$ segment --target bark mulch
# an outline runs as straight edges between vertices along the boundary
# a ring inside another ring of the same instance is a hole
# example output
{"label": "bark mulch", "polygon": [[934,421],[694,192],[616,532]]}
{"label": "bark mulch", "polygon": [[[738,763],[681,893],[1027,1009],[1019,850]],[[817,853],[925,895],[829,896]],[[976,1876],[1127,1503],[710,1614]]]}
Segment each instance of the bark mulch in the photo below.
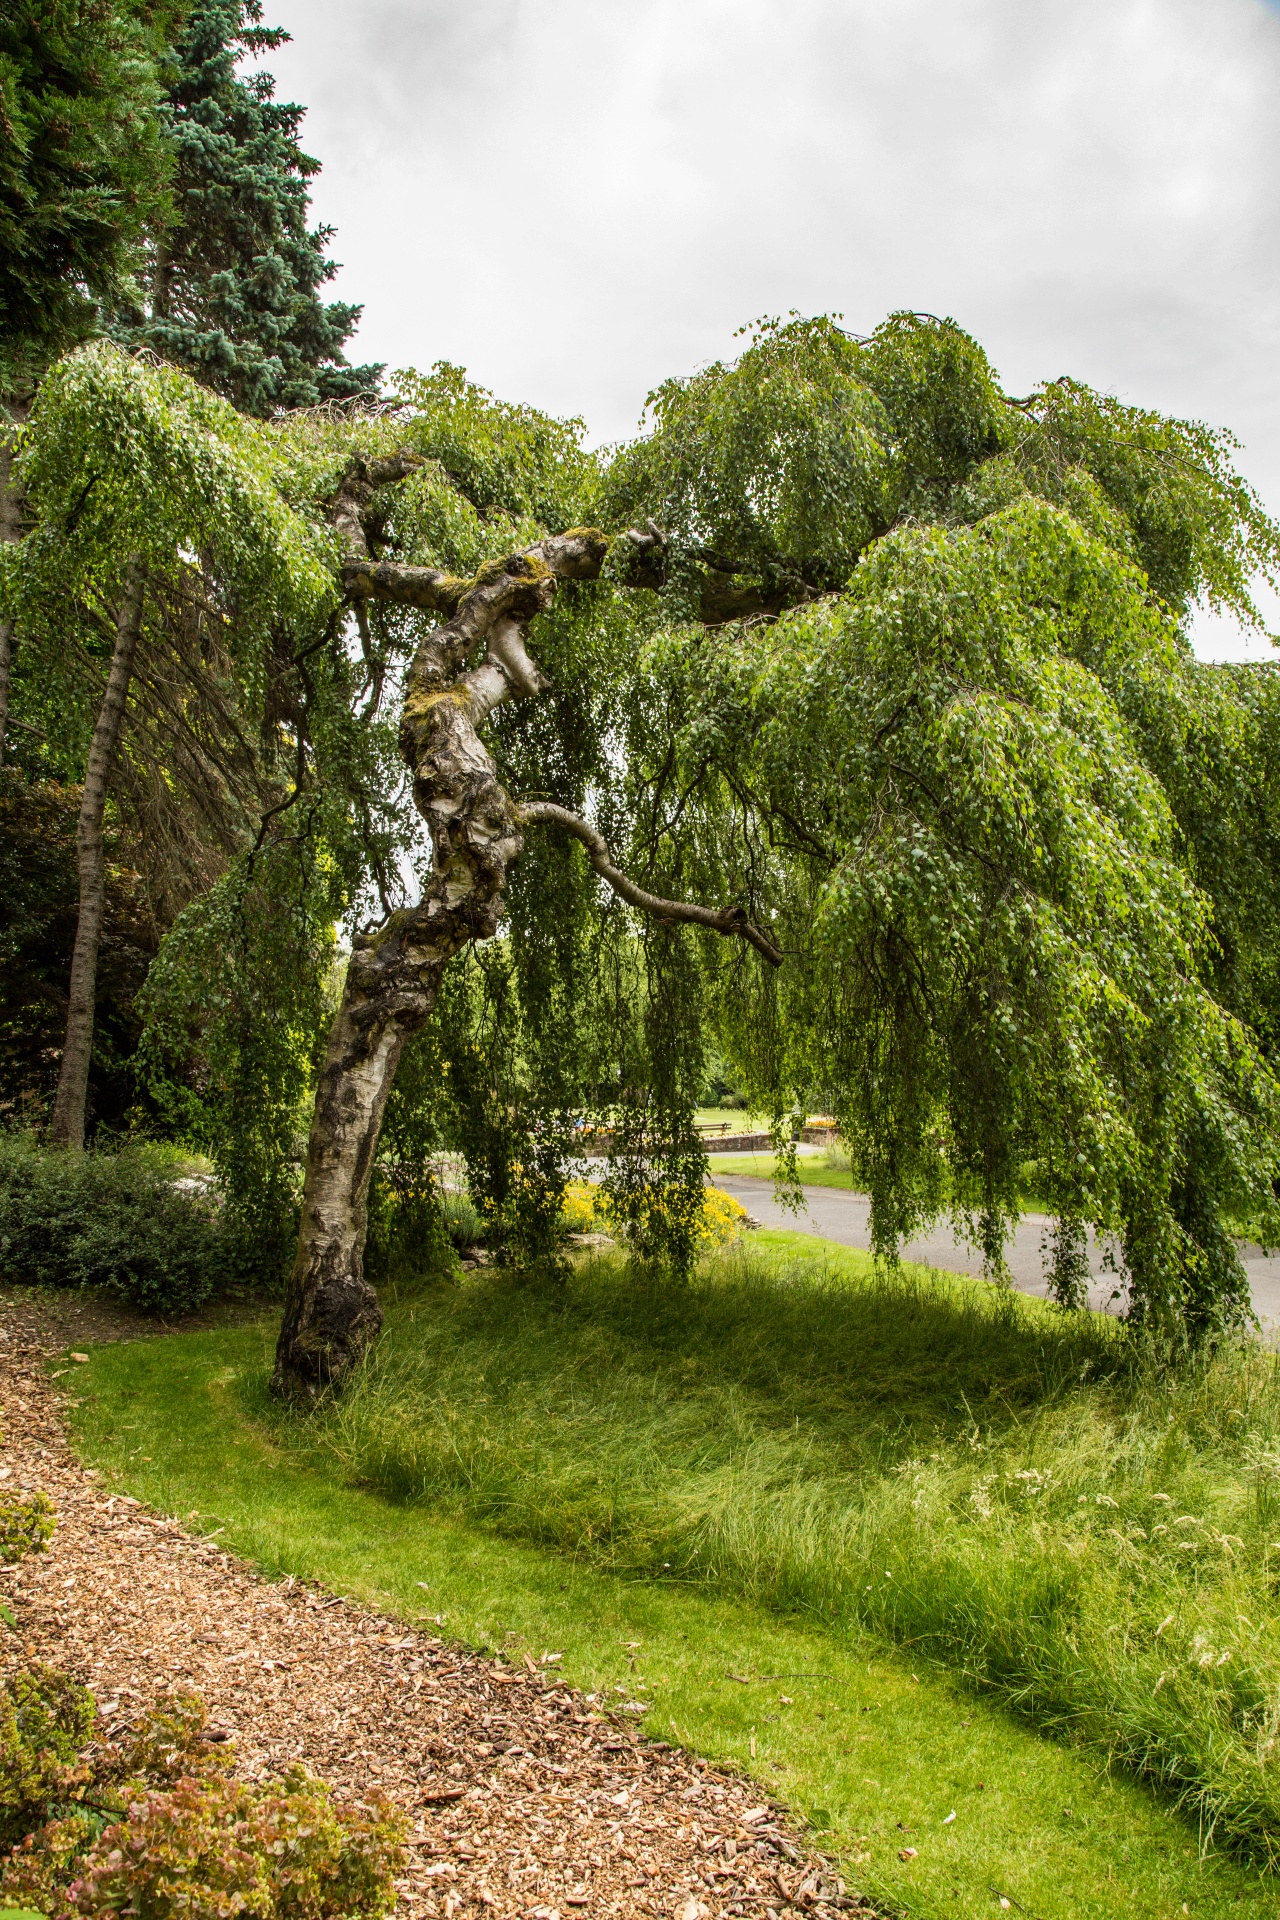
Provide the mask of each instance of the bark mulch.
{"label": "bark mulch", "polygon": [[0,1573],[0,1587],[18,1619],[17,1635],[4,1635],[4,1671],[36,1658],[66,1668],[90,1685],[109,1723],[123,1727],[163,1691],[196,1691],[216,1724],[234,1735],[237,1771],[252,1779],[299,1759],[343,1793],[379,1785],[412,1814],[411,1864],[400,1886],[400,1914],[567,1920],[577,1916],[658,1915],[693,1920],[725,1915],[873,1914],[751,1786],[608,1720],[545,1670],[506,1666],[294,1581],[275,1582],[130,1498],[109,1495],[69,1451],[49,1365],[67,1337],[93,1338],[85,1322],[49,1320],[34,1306],[17,1313],[6,1299],[0,1331],[1,1478],[6,1485],[46,1491],[59,1513],[52,1549]]}

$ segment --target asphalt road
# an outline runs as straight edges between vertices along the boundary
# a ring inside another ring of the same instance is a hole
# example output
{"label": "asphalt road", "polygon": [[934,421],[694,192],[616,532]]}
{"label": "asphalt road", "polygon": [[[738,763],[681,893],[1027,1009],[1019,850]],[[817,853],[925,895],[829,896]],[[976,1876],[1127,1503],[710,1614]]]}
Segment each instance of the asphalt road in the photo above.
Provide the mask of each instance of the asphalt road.
{"label": "asphalt road", "polygon": [[[735,1196],[762,1225],[805,1232],[842,1245],[868,1250],[870,1203],[865,1195],[839,1188],[811,1187],[805,1189],[806,1211],[796,1216],[777,1204],[770,1180],[737,1175],[718,1176],[712,1155],[710,1176],[715,1184]],[[1047,1291],[1043,1269],[1042,1243],[1052,1223],[1049,1216],[1033,1213],[1024,1215],[1005,1253],[1016,1289],[1043,1297]],[[902,1259],[951,1271],[981,1275],[982,1256],[957,1237],[944,1221],[902,1249]],[[1263,1322],[1280,1326],[1280,1258],[1248,1243],[1241,1249],[1250,1280],[1255,1311]],[[1089,1262],[1096,1281],[1090,1293],[1090,1305],[1101,1308],[1111,1304],[1118,1280],[1103,1267],[1104,1247],[1091,1237]]]}

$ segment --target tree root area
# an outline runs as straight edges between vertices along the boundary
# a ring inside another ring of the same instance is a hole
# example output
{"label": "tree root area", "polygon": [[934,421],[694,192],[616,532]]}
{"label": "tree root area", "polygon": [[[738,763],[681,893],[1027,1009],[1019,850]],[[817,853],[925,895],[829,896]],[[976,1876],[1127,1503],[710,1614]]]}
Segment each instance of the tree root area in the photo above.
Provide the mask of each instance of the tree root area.
{"label": "tree root area", "polygon": [[601,1717],[554,1677],[483,1657],[290,1579],[275,1582],[131,1498],[109,1494],[70,1452],[48,1363],[62,1348],[31,1311],[5,1315],[0,1355],[4,1479],[48,1494],[60,1517],[51,1550],[0,1572],[0,1586],[18,1621],[16,1634],[0,1627],[5,1672],[36,1659],[65,1668],[91,1686],[107,1724],[123,1728],[164,1691],[198,1692],[216,1725],[234,1736],[237,1772],[252,1780],[299,1760],[347,1795],[379,1785],[411,1815],[410,1864],[398,1888],[401,1916],[492,1916],[494,1920],[570,1920],[573,1915],[659,1915],[681,1920],[737,1915],[873,1915],[752,1786]]}

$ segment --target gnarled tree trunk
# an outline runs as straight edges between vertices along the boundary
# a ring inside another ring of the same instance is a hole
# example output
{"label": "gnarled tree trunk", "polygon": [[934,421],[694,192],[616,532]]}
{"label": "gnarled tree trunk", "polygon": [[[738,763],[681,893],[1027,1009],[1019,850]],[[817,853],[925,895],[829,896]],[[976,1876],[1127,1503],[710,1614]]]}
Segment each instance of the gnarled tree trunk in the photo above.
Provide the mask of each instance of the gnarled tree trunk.
{"label": "gnarled tree trunk", "polygon": [[54,1146],[80,1148],[84,1142],[88,1080],[95,1016],[96,971],[104,908],[103,822],[109,777],[119,743],[122,721],[142,620],[144,579],[141,561],[134,559],[127,568],[117,620],[115,642],[106,685],[91,743],[77,825],[79,904],[71,971],[67,1025],[49,1138]]}
{"label": "gnarled tree trunk", "polygon": [[494,707],[512,697],[536,697],[550,686],[525,649],[529,619],[550,604],[559,580],[596,578],[610,543],[592,528],[553,536],[463,582],[428,569],[373,563],[365,552],[359,511],[378,480],[396,476],[385,468],[370,472],[353,463],[333,516],[349,547],[344,583],[351,598],[378,597],[448,615],[423,641],[407,678],[400,739],[435,855],[432,878],[419,907],[394,914],[379,932],[356,940],[321,1072],[309,1141],[300,1235],[277,1350],[274,1388],[283,1395],[307,1398],[343,1382],[374,1340],[382,1322],[375,1294],[362,1275],[367,1195],[385,1105],[405,1042],[424,1025],[434,1007],[444,967],[470,940],[493,937],[502,919],[507,871],[521,852],[524,823],[552,816],[586,843],[595,868],[633,903],[672,920],[695,920],[750,939],[775,962],[780,956],[741,911],[690,907],[643,894],[613,867],[603,839],[585,822],[559,808],[518,805],[504,790],[477,730]]}

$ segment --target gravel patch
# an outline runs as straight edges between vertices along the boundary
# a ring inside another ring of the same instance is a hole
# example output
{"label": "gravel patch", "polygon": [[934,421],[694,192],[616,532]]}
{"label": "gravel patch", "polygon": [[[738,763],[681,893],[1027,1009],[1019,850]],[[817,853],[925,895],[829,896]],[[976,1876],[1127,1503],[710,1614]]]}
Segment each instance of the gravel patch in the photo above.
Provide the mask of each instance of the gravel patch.
{"label": "gravel patch", "polygon": [[296,1580],[268,1581],[218,1547],[128,1497],[110,1496],[69,1451],[48,1361],[66,1350],[49,1335],[66,1330],[32,1303],[16,1314],[5,1300],[0,1334],[1,1480],[47,1493],[59,1514],[52,1550],[0,1571],[0,1588],[19,1622],[0,1650],[6,1672],[34,1658],[65,1668],[90,1685],[108,1722],[122,1729],[165,1690],[197,1691],[216,1725],[235,1737],[236,1772],[253,1779],[299,1759],[344,1793],[379,1785],[411,1815],[410,1866],[399,1888],[401,1916],[491,1916],[499,1920],[571,1920],[571,1916],[658,1915],[680,1920],[736,1915],[874,1915],[752,1786],[608,1719],[541,1666],[511,1666],[419,1632]]}

